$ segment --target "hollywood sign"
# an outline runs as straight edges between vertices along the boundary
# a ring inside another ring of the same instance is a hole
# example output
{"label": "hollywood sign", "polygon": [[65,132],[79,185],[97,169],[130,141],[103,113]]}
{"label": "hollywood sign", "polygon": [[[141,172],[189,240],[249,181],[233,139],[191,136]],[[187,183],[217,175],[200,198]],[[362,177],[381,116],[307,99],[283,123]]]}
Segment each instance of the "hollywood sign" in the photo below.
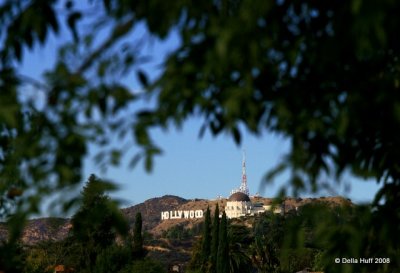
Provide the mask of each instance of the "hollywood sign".
{"label": "hollywood sign", "polygon": [[176,211],[165,211],[161,212],[161,220],[176,219],[180,219],[185,218],[183,219],[196,218],[203,218],[203,210],[187,210],[181,211],[183,210],[180,210]]}

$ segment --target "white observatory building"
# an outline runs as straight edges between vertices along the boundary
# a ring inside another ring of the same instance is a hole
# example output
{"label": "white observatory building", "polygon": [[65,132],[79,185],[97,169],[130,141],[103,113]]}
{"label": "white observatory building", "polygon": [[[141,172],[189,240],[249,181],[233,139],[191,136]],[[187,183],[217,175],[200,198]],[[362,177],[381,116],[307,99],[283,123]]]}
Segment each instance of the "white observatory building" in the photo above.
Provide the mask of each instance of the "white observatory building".
{"label": "white observatory building", "polygon": [[227,204],[225,208],[225,212],[228,218],[234,218],[241,217],[247,215],[251,215],[253,207],[249,195],[249,190],[247,185],[246,164],[245,153],[243,153],[242,170],[242,175],[241,184],[239,188],[231,191],[231,195],[228,199]]}
{"label": "white observatory building", "polygon": [[282,212],[281,208],[274,208],[270,205],[256,204],[252,204],[249,195],[249,190],[247,184],[246,166],[246,162],[245,153],[243,153],[242,170],[242,175],[241,184],[239,188],[231,191],[231,194],[227,201],[225,208],[226,217],[230,219],[235,218],[246,216],[252,216],[256,214],[262,213],[266,211],[270,211],[273,209],[273,213],[280,213]]}

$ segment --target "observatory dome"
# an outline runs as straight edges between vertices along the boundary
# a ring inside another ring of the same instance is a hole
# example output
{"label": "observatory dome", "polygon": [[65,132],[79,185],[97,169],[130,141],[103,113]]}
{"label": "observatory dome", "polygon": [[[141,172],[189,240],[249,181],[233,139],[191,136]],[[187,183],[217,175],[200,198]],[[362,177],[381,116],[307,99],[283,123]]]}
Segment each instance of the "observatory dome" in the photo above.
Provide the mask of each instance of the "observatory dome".
{"label": "observatory dome", "polygon": [[241,192],[237,192],[233,194],[229,197],[228,201],[233,201],[246,202],[250,202],[250,200],[249,196]]}

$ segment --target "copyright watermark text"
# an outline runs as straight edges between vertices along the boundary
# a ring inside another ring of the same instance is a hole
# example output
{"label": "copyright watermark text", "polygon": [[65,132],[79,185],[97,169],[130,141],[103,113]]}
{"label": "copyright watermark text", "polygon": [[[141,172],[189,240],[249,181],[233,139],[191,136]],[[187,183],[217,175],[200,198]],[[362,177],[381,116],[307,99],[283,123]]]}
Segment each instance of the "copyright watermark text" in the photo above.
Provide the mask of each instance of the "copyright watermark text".
{"label": "copyright watermark text", "polygon": [[341,258],[335,258],[334,261],[337,264],[379,264],[390,263],[390,258],[362,258],[364,257],[356,258],[347,258],[343,257]]}

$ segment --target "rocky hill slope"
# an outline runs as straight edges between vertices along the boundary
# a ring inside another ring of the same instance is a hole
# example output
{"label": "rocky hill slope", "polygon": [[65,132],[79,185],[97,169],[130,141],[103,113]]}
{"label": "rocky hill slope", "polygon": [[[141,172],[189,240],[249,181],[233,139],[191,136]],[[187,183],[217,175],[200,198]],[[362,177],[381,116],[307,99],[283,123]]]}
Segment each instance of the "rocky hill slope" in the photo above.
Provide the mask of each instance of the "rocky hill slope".
{"label": "rocky hill slope", "polygon": [[[166,231],[177,225],[181,225],[186,229],[190,229],[203,220],[201,219],[181,219],[161,220],[161,212],[173,210],[206,210],[209,206],[212,212],[217,202],[220,208],[224,208],[227,199],[210,200],[198,199],[188,200],[177,196],[167,195],[162,197],[153,198],[137,205],[122,209],[122,211],[126,217],[130,225],[133,226],[135,219],[136,212],[141,212],[143,221],[143,230],[147,231],[157,238]],[[29,245],[37,243],[44,240],[61,240],[65,238],[71,228],[71,224],[69,219],[57,218],[41,218],[28,221],[22,237],[22,242]],[[352,204],[349,200],[341,197],[323,197],[319,198],[285,198],[283,205],[286,212],[300,206],[313,202],[321,202],[333,205],[347,205]],[[269,198],[257,197],[251,198],[253,203],[261,203],[265,205],[272,204],[273,200]],[[7,239],[7,229],[5,224],[0,224],[0,241]]]}

